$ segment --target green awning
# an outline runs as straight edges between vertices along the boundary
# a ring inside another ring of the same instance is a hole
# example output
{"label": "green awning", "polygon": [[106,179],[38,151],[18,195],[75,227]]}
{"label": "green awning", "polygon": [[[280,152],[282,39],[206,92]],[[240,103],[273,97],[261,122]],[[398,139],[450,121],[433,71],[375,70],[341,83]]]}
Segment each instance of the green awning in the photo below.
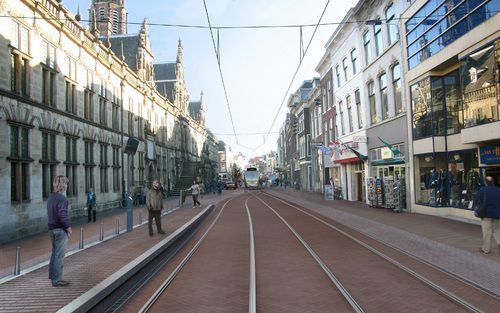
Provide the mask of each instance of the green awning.
{"label": "green awning", "polygon": [[373,166],[377,166],[392,165],[405,164],[405,160],[401,158],[395,158],[397,159],[390,158],[392,159],[384,159],[378,160],[371,162],[372,167]]}

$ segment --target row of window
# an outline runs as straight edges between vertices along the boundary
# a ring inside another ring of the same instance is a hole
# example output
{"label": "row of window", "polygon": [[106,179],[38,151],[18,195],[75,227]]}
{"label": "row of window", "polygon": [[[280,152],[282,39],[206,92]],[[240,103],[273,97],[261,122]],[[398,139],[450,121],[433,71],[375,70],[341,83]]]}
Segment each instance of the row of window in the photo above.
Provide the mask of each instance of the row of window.
{"label": "row of window", "polygon": [[405,23],[406,30],[407,46],[409,68],[411,69],[423,61],[440,51],[475,27],[482,23],[496,14],[500,11],[500,4],[498,1],[470,0],[430,0]]}
{"label": "row of window", "polygon": [[[10,153],[8,159],[11,164],[11,201],[18,202],[30,200],[30,164],[34,161],[31,157],[29,140],[30,126],[25,125],[11,124],[10,129]],[[42,130],[41,135],[41,157],[39,162],[42,166],[42,194],[43,198],[47,198],[50,194],[52,189],[52,182],[56,174],[57,167],[61,161],[57,159],[57,133],[49,131]],[[112,164],[109,164],[108,158],[109,150],[109,144],[105,143],[99,143],[99,168],[101,180],[100,189],[101,192],[109,192],[108,173],[108,168],[112,168],[113,175],[112,185],[115,192],[120,190],[119,179],[121,148],[117,146],[111,146],[112,154]],[[70,181],[67,192],[67,196],[76,196],[78,189],[78,181],[77,176],[79,167],[77,146],[79,138],[65,134],[64,139],[66,148],[65,153],[65,159],[63,163],[66,171],[66,175]],[[94,168],[96,165],[94,162],[94,141],[84,139],[84,161],[83,165],[85,168],[85,190],[89,190],[90,187],[94,187]]]}
{"label": "row of window", "polygon": [[[92,71],[85,69],[85,82],[83,94],[83,117],[91,121],[95,121],[96,96],[98,100],[98,122],[108,128],[108,117],[109,103],[111,103],[111,127],[116,130],[120,130],[120,109],[118,97],[118,89],[114,87],[108,87],[108,83],[103,78],[98,78],[99,84],[95,85]],[[30,84],[31,78],[29,47],[29,29],[13,20],[12,25],[13,32],[11,44],[13,48],[11,54],[11,91],[26,97],[30,97]],[[58,74],[56,58],[56,49],[54,45],[44,41],[42,52],[41,102],[49,106],[57,107],[57,82]],[[75,60],[68,56],[66,61],[68,66],[64,87],[65,96],[64,110],[69,113],[77,115],[82,113],[78,111],[77,70],[78,65]],[[138,137],[143,138],[144,121],[140,118],[129,117],[128,133],[133,136],[133,128],[129,121],[137,120]],[[129,110],[133,113],[133,103],[129,103]],[[139,104],[139,115],[142,115],[142,109]],[[151,119],[151,112],[147,118]],[[156,122],[158,118],[156,113]]]}

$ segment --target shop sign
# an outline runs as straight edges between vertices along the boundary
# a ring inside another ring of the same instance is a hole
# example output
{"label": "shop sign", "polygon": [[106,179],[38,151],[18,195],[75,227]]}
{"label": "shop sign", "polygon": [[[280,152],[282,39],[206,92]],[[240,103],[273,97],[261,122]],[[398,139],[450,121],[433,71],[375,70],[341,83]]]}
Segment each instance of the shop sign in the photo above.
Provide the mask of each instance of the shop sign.
{"label": "shop sign", "polygon": [[485,164],[500,164],[500,145],[493,145],[491,146],[483,146],[479,147],[480,163]]}
{"label": "shop sign", "polygon": [[393,154],[391,150],[389,148],[385,147],[384,147],[382,148],[381,149],[381,159],[391,159],[393,158]]}
{"label": "shop sign", "polygon": [[353,136],[353,142],[360,143],[367,143],[367,137],[365,136]]}

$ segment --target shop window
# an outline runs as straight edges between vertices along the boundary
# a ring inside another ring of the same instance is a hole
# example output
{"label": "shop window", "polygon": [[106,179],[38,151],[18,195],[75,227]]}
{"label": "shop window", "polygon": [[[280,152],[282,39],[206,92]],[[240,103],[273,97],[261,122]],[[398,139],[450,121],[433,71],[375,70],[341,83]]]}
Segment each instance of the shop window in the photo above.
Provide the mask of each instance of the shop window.
{"label": "shop window", "polygon": [[477,149],[471,150],[453,151],[446,153],[438,153],[415,156],[416,176],[415,174],[416,198],[416,203],[424,205],[441,207],[442,206],[448,206],[465,209],[472,209],[472,201],[475,195],[482,185],[482,179],[478,165]]}
{"label": "shop window", "polygon": [[495,71],[499,69],[500,55],[500,41],[499,41],[482,49],[468,56],[461,60],[460,69],[460,75],[461,89],[463,93],[464,127],[471,127],[497,121],[499,120],[499,106],[497,96],[497,89],[499,85],[498,75],[495,75]]}
{"label": "shop window", "polygon": [[420,155],[415,156],[415,193],[416,203],[419,204],[431,206],[447,206],[447,191],[446,168],[446,157],[445,153],[436,153],[432,154]]}

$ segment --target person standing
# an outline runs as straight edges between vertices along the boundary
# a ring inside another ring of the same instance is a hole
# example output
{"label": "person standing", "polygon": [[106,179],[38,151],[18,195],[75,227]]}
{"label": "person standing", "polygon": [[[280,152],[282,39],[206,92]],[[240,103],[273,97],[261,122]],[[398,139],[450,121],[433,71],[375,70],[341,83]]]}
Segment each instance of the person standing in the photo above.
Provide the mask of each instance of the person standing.
{"label": "person standing", "polygon": [[96,222],[96,196],[94,192],[92,187],[90,187],[88,192],[87,195],[87,205],[88,219],[89,224],[91,221]]}
{"label": "person standing", "polygon": [[48,228],[52,246],[52,251],[49,264],[49,277],[54,287],[61,287],[69,285],[70,283],[62,279],[63,273],[63,261],[65,254],[67,242],[72,233],[69,221],[68,208],[68,201],[64,194],[66,191],[68,183],[68,179],[64,176],[56,176],[53,181],[53,192],[49,197],[47,201]]}
{"label": "person standing", "polygon": [[146,199],[146,204],[148,211],[148,219],[149,235],[153,237],[153,229],[152,225],[153,217],[155,220],[158,234],[166,234],[162,229],[161,222],[161,213],[163,206],[163,198],[162,189],[158,180],[154,179],[152,183],[152,187],[147,194]]}
{"label": "person standing", "polygon": [[491,243],[493,236],[498,244],[500,244],[500,235],[494,230],[500,229],[500,188],[495,186],[493,177],[490,176],[486,176],[485,181],[486,185],[477,192],[474,199],[474,203],[483,205],[485,210],[485,217],[481,218],[481,224],[483,239],[483,243],[480,249],[481,252],[487,254],[491,252]]}
{"label": "person standing", "polygon": [[198,199],[200,192],[200,187],[196,181],[193,181],[193,185],[185,191],[189,191],[189,189],[192,193],[193,203],[193,208],[196,208],[197,204],[199,206],[201,206],[201,204],[198,200]]}

